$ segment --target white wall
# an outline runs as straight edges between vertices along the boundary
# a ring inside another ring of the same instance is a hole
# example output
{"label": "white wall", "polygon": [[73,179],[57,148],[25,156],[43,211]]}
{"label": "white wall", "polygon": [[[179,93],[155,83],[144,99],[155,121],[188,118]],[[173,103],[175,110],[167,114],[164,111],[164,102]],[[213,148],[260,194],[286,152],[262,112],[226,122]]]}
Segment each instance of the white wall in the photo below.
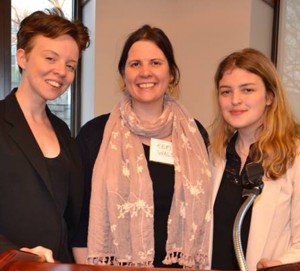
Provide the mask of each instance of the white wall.
{"label": "white wall", "polygon": [[273,9],[271,7],[261,0],[252,0],[251,14],[250,37],[250,47],[256,48],[260,50],[270,57],[271,56],[272,38],[272,31],[273,13]]}
{"label": "white wall", "polygon": [[235,50],[251,46],[261,50],[270,56],[271,44],[272,20],[272,8],[261,0],[128,0],[91,0],[84,6],[84,22],[90,22],[95,15],[95,24],[90,26],[92,31],[93,45],[83,57],[84,67],[82,116],[82,124],[97,115],[109,112],[121,97],[118,82],[117,66],[122,47],[129,33],[146,23],[163,29],[170,39],[173,45],[177,62],[181,72],[181,93],[180,100],[187,107],[194,117],[201,121],[205,127],[209,126],[213,117],[213,105],[212,101],[213,87],[213,78],[216,67],[221,58]]}

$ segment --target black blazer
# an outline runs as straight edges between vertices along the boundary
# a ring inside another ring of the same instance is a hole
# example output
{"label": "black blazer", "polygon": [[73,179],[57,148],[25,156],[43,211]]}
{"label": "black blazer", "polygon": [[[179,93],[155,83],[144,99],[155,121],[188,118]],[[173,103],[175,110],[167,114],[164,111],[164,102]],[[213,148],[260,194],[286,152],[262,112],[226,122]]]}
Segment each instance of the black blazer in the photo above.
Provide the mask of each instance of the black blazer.
{"label": "black blazer", "polygon": [[54,198],[50,178],[45,159],[28,125],[15,96],[16,89],[0,102],[0,252],[10,248],[44,246],[53,250],[55,259],[65,262],[71,262],[72,258],[69,245],[74,229],[77,225],[81,208],[83,187],[82,180],[82,168],[78,149],[75,141],[71,136],[68,126],[47,109],[47,113],[61,145],[64,149],[70,162],[70,168],[67,192],[66,191],[67,204],[65,210],[60,210]]}

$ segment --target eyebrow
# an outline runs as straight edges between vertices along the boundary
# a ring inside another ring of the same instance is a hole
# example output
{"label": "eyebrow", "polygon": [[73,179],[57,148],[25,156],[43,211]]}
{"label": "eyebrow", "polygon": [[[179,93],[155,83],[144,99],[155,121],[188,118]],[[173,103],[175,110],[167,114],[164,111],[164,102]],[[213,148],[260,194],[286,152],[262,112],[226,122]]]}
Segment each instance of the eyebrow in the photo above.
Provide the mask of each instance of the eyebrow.
{"label": "eyebrow", "polygon": [[154,60],[163,61],[167,61],[165,59],[161,58],[148,58],[150,59],[146,58],[148,59],[144,59],[132,58],[134,59],[129,59],[128,62],[137,61],[141,61],[139,62],[147,60],[145,61],[156,61]]}
{"label": "eyebrow", "polygon": [[[253,83],[249,82],[250,83],[244,83],[238,86],[239,88],[244,87],[255,85],[257,84]],[[220,85],[219,88],[229,88],[232,86],[228,85],[224,84],[225,85]]]}
{"label": "eyebrow", "polygon": [[54,51],[50,49],[46,49],[41,52],[46,53],[51,53],[56,55],[59,56],[58,53],[57,53]]}
{"label": "eyebrow", "polygon": [[[41,52],[47,53],[51,53],[57,56],[58,58],[60,55],[54,51],[50,49],[46,49]],[[79,62],[73,59],[69,59],[71,60],[68,60],[68,62],[72,62],[76,64]]]}

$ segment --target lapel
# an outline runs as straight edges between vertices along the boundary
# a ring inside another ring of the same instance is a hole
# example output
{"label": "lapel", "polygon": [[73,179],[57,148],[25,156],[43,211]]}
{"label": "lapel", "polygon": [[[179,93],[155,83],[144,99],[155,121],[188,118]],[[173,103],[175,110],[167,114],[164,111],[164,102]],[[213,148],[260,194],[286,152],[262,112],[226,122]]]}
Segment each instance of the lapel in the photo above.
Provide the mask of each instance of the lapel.
{"label": "lapel", "polygon": [[282,182],[268,180],[264,182],[264,187],[261,194],[255,200],[253,206],[251,222],[247,250],[247,254],[246,259],[249,270],[256,270],[256,264],[262,257],[265,248],[269,230],[271,226],[277,203],[281,189]]}
{"label": "lapel", "polygon": [[64,150],[69,160],[72,164],[76,162],[80,164],[76,159],[77,158],[74,154],[72,150],[72,141],[70,141],[71,135],[71,133],[69,129],[65,123],[66,129],[62,124],[63,121],[54,115],[46,105],[46,111],[53,128],[58,139],[60,144],[60,148],[64,148]]}
{"label": "lapel", "polygon": [[5,114],[4,118],[11,126],[9,135],[19,148],[23,154],[28,160],[34,169],[38,173],[45,184],[47,188],[53,197],[53,191],[51,186],[51,182],[48,170],[42,153],[34,137],[19,105],[16,99],[14,90],[5,100]]}
{"label": "lapel", "polygon": [[[212,172],[213,189],[212,194],[212,209],[213,211],[213,207],[216,197],[221,181],[224,170],[225,169],[226,161],[223,161],[219,159],[216,160],[212,158],[212,164],[211,162]],[[211,264],[213,245],[213,214],[211,217],[211,223],[210,236],[209,249],[209,261]],[[211,154],[210,157],[212,157]]]}

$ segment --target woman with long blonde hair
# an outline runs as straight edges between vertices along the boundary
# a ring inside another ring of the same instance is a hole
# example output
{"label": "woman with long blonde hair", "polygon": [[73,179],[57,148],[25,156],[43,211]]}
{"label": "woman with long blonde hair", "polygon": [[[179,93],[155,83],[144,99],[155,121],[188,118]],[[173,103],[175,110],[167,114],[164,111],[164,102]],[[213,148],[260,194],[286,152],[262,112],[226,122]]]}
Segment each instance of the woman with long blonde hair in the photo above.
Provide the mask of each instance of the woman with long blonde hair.
{"label": "woman with long blonde hair", "polygon": [[300,126],[296,121],[288,104],[285,92],[279,75],[273,63],[264,55],[255,49],[248,48],[233,53],[224,58],[218,66],[215,76],[216,99],[218,103],[218,112],[211,129],[211,152],[213,164],[214,186],[213,198],[214,202],[214,220],[212,262],[212,269],[238,269],[237,262],[235,258],[232,237],[232,231],[235,217],[244,200],[242,196],[242,181],[245,176],[245,166],[251,162],[261,163],[264,170],[264,187],[261,195],[257,198],[245,217],[241,234],[243,248],[249,270],[288,263],[300,260],[300,155],[299,151],[300,133]]}

